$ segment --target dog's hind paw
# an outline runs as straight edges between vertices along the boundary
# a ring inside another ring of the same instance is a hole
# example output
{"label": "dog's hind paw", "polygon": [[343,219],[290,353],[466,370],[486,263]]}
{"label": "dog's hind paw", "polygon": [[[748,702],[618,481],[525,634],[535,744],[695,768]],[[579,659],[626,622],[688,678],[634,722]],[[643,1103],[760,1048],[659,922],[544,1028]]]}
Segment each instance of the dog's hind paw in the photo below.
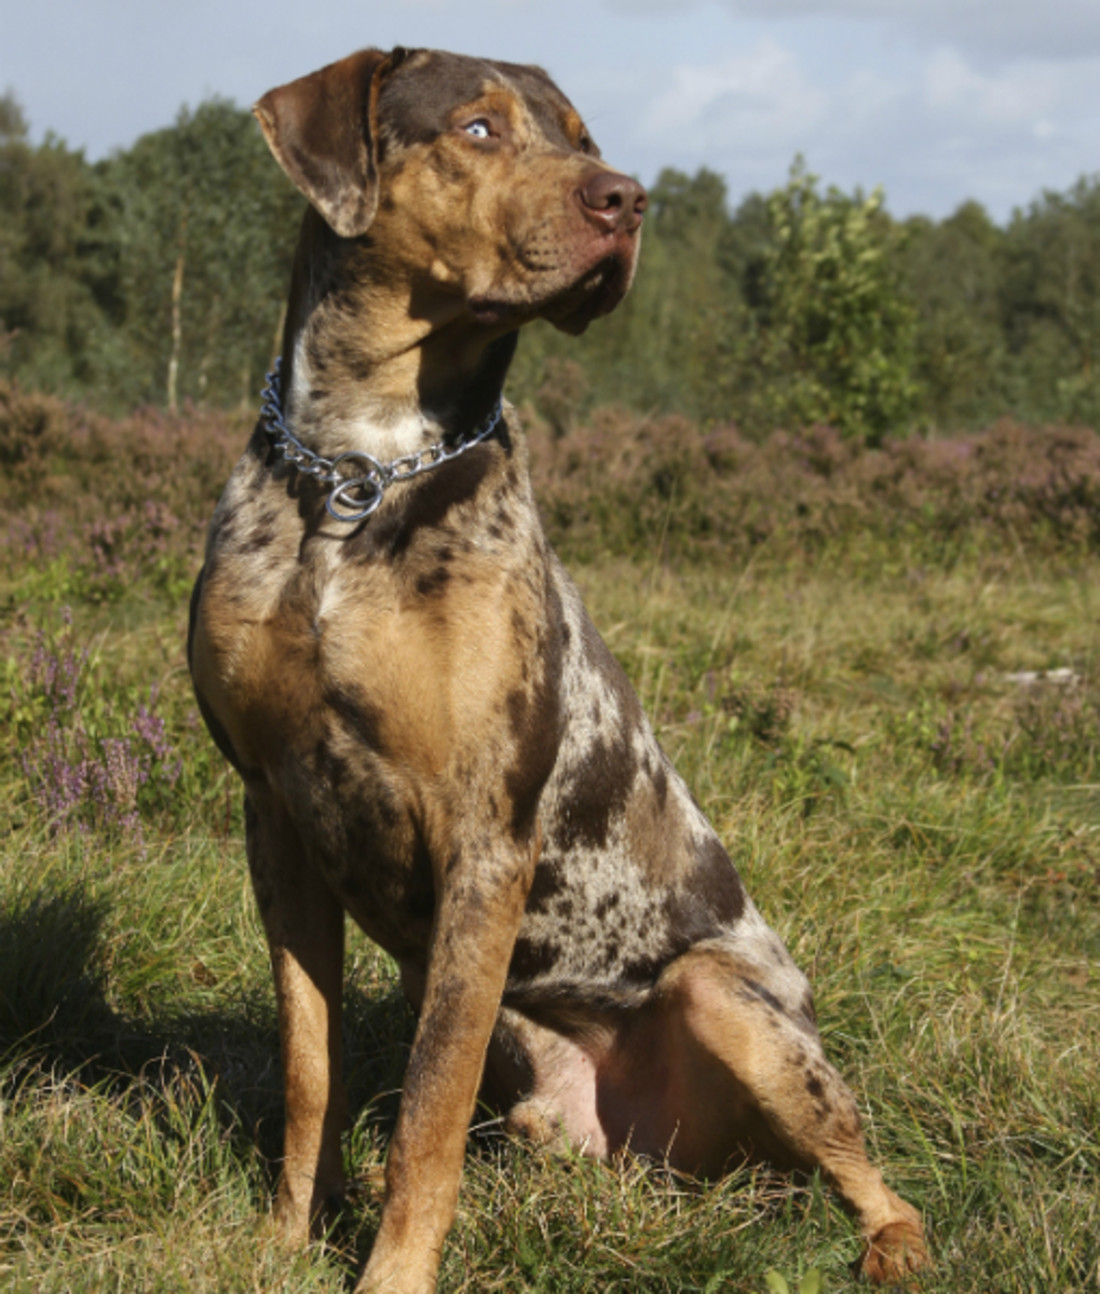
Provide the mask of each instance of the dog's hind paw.
{"label": "dog's hind paw", "polygon": [[859,1262],[860,1273],[871,1283],[878,1285],[902,1284],[913,1274],[925,1267],[930,1261],[920,1221],[903,1220],[887,1224],[871,1237]]}

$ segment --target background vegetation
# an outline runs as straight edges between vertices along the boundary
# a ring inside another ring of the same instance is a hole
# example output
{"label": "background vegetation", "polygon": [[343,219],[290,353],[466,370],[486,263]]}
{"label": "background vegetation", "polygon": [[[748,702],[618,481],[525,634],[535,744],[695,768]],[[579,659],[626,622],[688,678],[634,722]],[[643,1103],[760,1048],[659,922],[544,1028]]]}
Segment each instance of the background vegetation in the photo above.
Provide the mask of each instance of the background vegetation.
{"label": "background vegetation", "polygon": [[[893,1184],[926,1212],[937,1263],[919,1287],[945,1294],[1100,1290],[1100,579],[1100,438],[1096,426],[1098,182],[1044,197],[1000,230],[974,205],[943,222],[890,220],[878,198],[825,191],[797,165],[784,189],[729,212],[715,175],[661,178],[636,293],[580,345],[537,330],[522,346],[512,394],[523,404],[546,522],[674,759],[725,839],[756,900],[813,979],[826,1046],[858,1093],[872,1149]],[[389,961],[354,933],[347,954],[346,1043],[354,1116],[346,1144],[357,1193],[324,1242],[290,1258],[267,1229],[282,1123],[272,987],[244,863],[238,786],[197,719],[183,658],[187,597],[211,507],[254,419],[254,390],[273,349],[298,208],[242,112],[215,102],[95,167],[54,139],[33,148],[10,98],[0,116],[0,662],[0,819],[0,1288],[23,1292],[346,1290],[369,1249],[379,1215],[378,1179],[413,1026]],[[607,1166],[547,1156],[509,1141],[485,1111],[471,1141],[458,1220],[445,1254],[442,1290],[765,1292],[818,1272],[826,1290],[848,1289],[859,1239],[823,1185],[741,1169],[719,1183],[698,1183],[629,1159]]]}
{"label": "background vegetation", "polygon": [[[693,177],[666,170],[654,185],[638,282],[625,304],[580,347],[543,326],[528,331],[512,378],[513,397],[534,402],[558,428],[609,401],[644,413],[679,412],[706,422],[732,420],[750,437],[821,422],[873,442],[910,431],[974,429],[1000,416],[1095,425],[1100,417],[1100,176],[1084,177],[1065,193],[1044,193],[1000,228],[972,201],[944,220],[891,218],[881,195],[824,189],[796,158],[787,185],[769,195],[750,195],[731,212],[721,177],[704,169]],[[214,99],[102,162],[91,164],[52,135],[34,147],[16,99],[0,98],[0,374],[119,413],[143,403],[175,409],[183,400],[214,407],[250,406],[276,345],[301,201],[271,160],[248,112]]]}

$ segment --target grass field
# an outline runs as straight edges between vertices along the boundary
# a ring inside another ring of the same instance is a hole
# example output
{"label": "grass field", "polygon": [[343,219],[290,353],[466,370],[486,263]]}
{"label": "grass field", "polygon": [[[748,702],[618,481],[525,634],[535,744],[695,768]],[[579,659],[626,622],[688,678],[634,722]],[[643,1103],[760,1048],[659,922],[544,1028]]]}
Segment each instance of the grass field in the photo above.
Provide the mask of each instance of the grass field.
{"label": "grass field", "polygon": [[[943,559],[869,532],[809,549],[764,544],[731,558],[667,564],[659,535],[627,557],[596,556],[574,568],[597,623],[633,678],[663,742],[721,832],[755,899],[813,981],[827,1050],[858,1093],[871,1147],[892,1185],[924,1210],[937,1263],[919,1289],[957,1291],[1100,1291],[1100,558],[1087,546],[1038,544],[992,532]],[[377,1182],[414,1024],[387,959],[356,934],[348,950],[346,1050],[355,1117],[346,1144],[357,1193],[326,1240],[297,1257],[282,1253],[266,1222],[280,1145],[281,1105],[272,988],[244,864],[238,789],[196,719],[183,659],[186,589],[198,535],[181,505],[182,525],[141,521],[157,541],[115,540],[115,568],[23,542],[44,514],[27,511],[0,567],[5,681],[0,806],[8,822],[0,863],[0,1289],[18,1291],[345,1291],[368,1252],[380,1209]],[[458,1217],[444,1256],[441,1290],[767,1291],[770,1270],[797,1284],[816,1269],[827,1291],[849,1288],[858,1235],[823,1185],[742,1169],[718,1183],[698,1183],[630,1158],[609,1166],[547,1156],[507,1139],[487,1113],[472,1133]],[[1047,669],[1071,672],[1031,683],[1011,676]]]}

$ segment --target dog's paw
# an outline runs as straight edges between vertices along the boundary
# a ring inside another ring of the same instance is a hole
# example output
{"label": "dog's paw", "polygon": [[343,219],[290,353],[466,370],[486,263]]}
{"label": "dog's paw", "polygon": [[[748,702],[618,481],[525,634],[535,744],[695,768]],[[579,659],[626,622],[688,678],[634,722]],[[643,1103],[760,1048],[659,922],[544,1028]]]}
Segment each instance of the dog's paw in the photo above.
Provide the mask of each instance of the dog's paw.
{"label": "dog's paw", "polygon": [[925,1267],[930,1261],[920,1221],[915,1218],[896,1221],[883,1227],[870,1238],[859,1264],[861,1274],[870,1282],[877,1285],[902,1284],[913,1274]]}
{"label": "dog's paw", "polygon": [[546,1148],[554,1148],[562,1139],[561,1127],[541,1103],[533,1099],[525,1099],[513,1106],[505,1118],[505,1129],[509,1134],[529,1140],[534,1145]]}
{"label": "dog's paw", "polygon": [[343,1182],[333,1182],[329,1191],[315,1197],[312,1191],[308,1197],[304,1191],[296,1195],[290,1188],[284,1176],[277,1193],[272,1210],[272,1224],[282,1244],[291,1249],[303,1248],[312,1240],[321,1237],[334,1225],[344,1206],[346,1193]]}

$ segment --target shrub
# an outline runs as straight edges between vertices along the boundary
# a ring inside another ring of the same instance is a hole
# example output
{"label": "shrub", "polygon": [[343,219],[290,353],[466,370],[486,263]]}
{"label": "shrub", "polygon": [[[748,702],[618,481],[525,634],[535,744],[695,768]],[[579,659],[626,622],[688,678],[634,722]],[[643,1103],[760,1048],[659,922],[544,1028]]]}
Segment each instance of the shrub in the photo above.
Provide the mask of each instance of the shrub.
{"label": "shrub", "polygon": [[157,689],[153,686],[144,698],[121,710],[99,684],[89,648],[76,645],[69,611],[63,608],[59,630],[38,629],[31,655],[11,684],[9,724],[18,739],[18,760],[29,796],[39,802],[52,833],[78,829],[142,841],[141,815],[159,808],[180,777],[181,765],[157,709]]}

